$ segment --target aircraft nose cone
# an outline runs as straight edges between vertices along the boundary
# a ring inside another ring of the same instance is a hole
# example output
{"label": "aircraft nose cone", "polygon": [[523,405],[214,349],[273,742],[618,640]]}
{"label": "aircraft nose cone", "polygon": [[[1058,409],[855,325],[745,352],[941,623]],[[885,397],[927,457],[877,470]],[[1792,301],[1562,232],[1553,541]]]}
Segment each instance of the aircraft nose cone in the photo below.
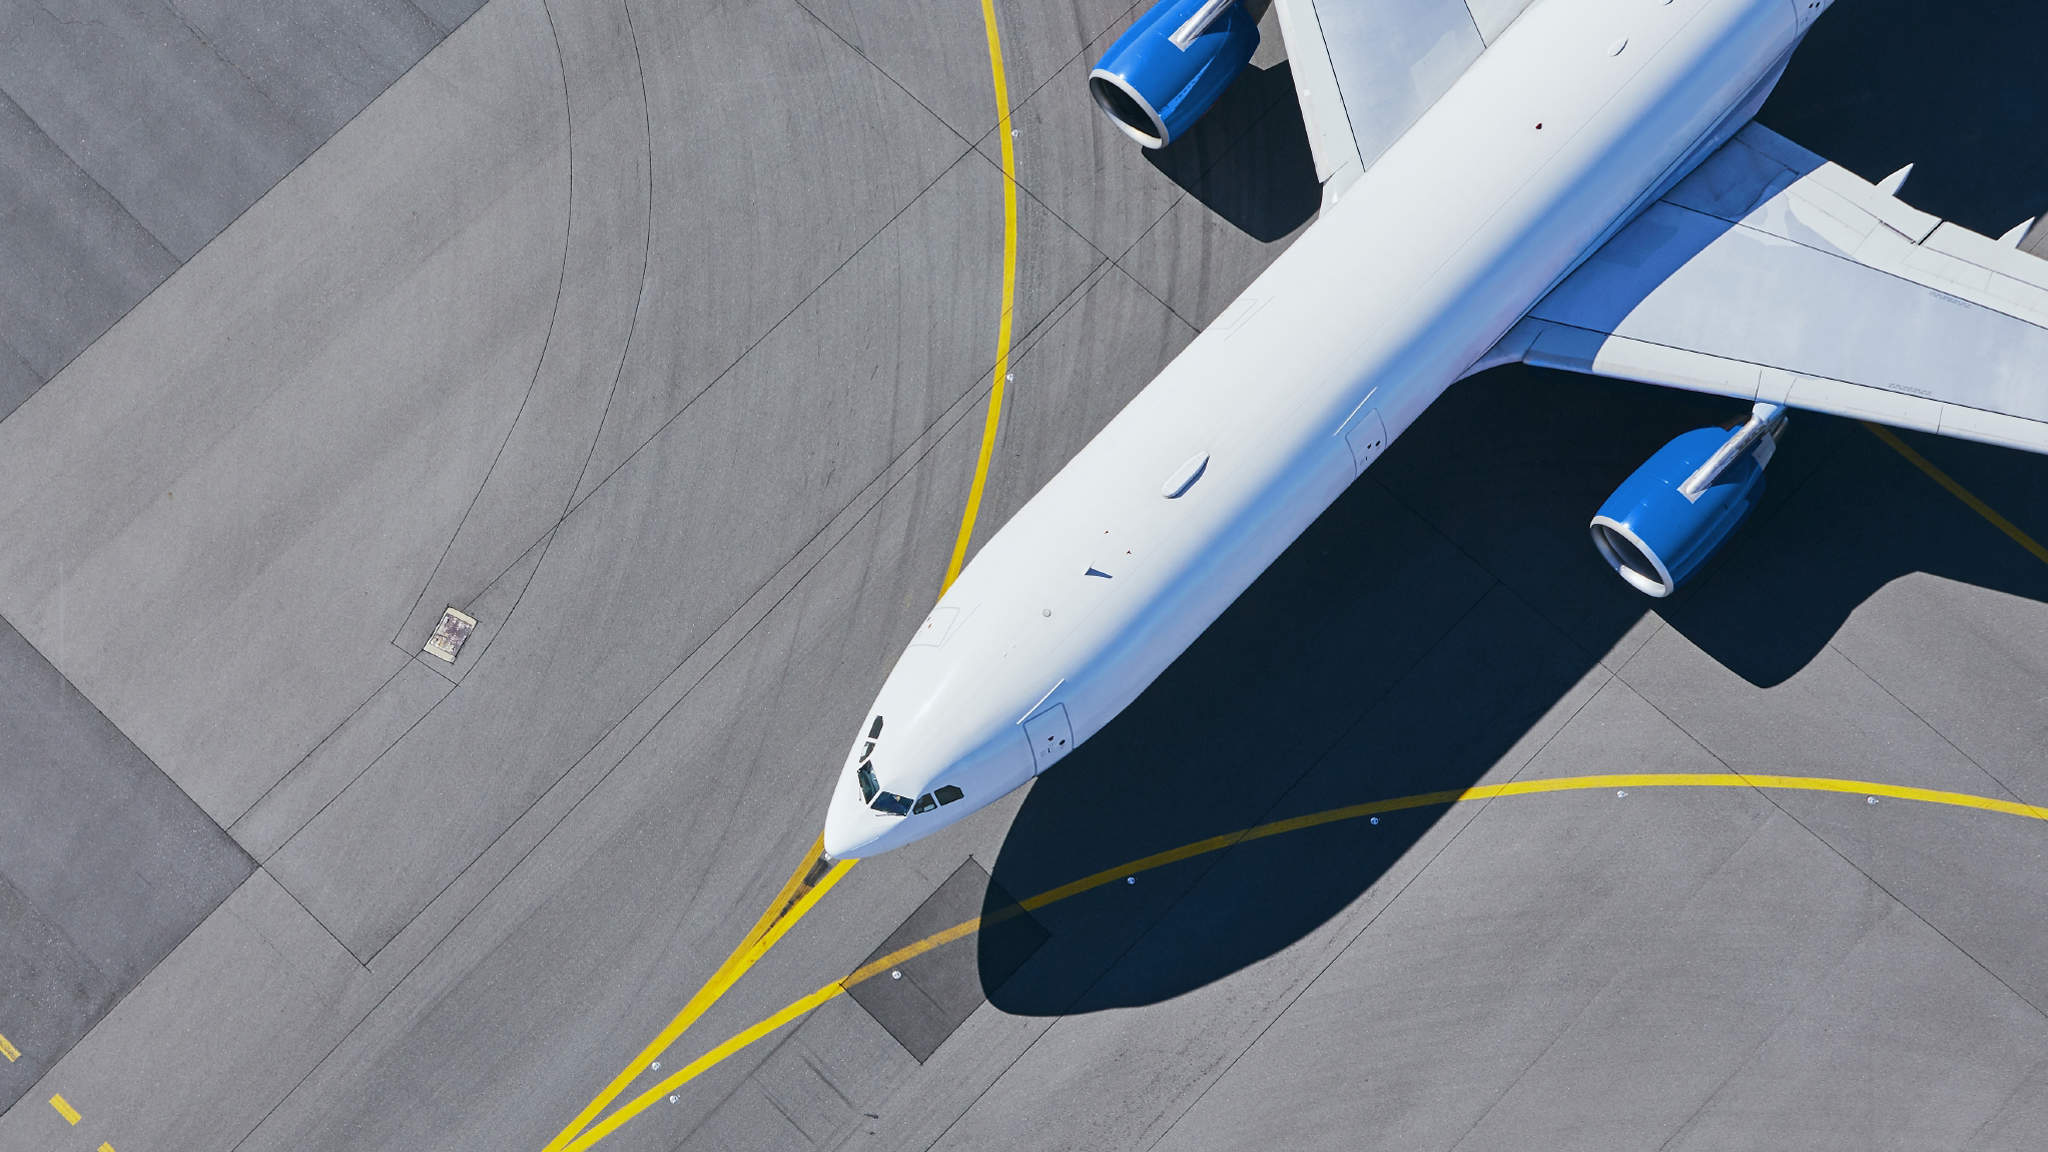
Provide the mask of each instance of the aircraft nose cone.
{"label": "aircraft nose cone", "polygon": [[859,858],[875,835],[877,819],[872,812],[857,803],[848,782],[842,779],[830,799],[822,838],[823,850],[827,858],[834,861]]}

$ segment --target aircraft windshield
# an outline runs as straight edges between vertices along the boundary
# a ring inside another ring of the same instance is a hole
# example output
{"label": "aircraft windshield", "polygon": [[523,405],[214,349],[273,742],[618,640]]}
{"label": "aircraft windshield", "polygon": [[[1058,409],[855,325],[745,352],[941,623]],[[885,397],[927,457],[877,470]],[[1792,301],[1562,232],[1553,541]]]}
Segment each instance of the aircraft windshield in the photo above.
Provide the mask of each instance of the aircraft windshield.
{"label": "aircraft windshield", "polygon": [[864,802],[872,803],[879,791],[879,783],[871,765],[867,763],[863,763],[858,767],[857,776]]}
{"label": "aircraft windshield", "polygon": [[870,805],[874,810],[897,816],[908,815],[913,803],[911,799],[886,791],[880,791]]}

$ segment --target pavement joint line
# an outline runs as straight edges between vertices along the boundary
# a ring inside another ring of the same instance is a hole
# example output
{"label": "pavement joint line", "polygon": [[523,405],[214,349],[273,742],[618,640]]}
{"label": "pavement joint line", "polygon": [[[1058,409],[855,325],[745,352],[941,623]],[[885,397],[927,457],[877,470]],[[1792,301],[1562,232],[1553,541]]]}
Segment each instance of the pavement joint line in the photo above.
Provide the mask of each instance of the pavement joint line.
{"label": "pavement joint line", "polygon": [[[568,80],[569,74],[556,23],[547,0],[538,0],[554,48],[556,76],[560,84],[563,128],[561,147],[564,165],[563,237],[556,284],[541,345],[529,377],[528,384],[485,471],[414,603],[407,615],[418,612],[432,588],[433,581],[452,554],[453,547],[490,484],[534,394],[547,359],[560,314],[560,305],[566,284],[566,272],[572,255],[576,201],[574,118]],[[407,621],[401,621],[398,631],[402,635]],[[513,564],[525,556],[523,550]]]}
{"label": "pavement joint line", "polygon": [[1019,901],[986,918],[975,916],[861,966],[842,980],[826,984],[717,1045],[559,1148],[551,1144],[549,1152],[585,1152],[640,1112],[732,1056],[861,983],[925,953],[1007,919],[1102,887],[1109,887],[1130,876],[1238,845],[1368,816],[1500,798],[1570,792],[1660,788],[1707,788],[1817,792],[1892,798],[2004,814],[2048,823],[2048,808],[1972,794],[1853,779],[1727,772],[1615,774],[1543,778],[1415,794],[1329,809],[1225,832],[1105,869]]}
{"label": "pavement joint line", "polygon": [[[429,25],[441,31],[441,36],[414,60],[373,94],[340,125],[250,200],[211,236],[202,242],[190,255],[181,257],[139,219],[134,212],[60,144],[4,90],[0,88],[0,98],[22,113],[42,136],[54,146],[73,167],[97,187],[165,253],[176,262],[176,266],[46,377],[42,381],[43,386],[59,377],[77,360],[175,278],[185,265],[195,260],[242,218],[266,200],[269,195],[322,152],[330,141],[337,137],[372,107],[392,88],[412,74],[427,58],[487,5],[480,4],[452,26],[442,29],[441,23],[422,13]],[[43,390],[40,384],[29,400]],[[0,420],[13,418],[12,412]],[[39,377],[40,369],[31,368]],[[17,411],[28,404],[26,399]]]}
{"label": "pavement joint line", "polygon": [[2048,549],[1908,445],[1891,429],[1863,420],[1863,427],[1978,515],[2043,563],[2048,565]]}
{"label": "pavement joint line", "polygon": [[[566,1146],[588,1147],[579,1141],[593,1120],[700,1017],[838,882],[857,860],[845,860],[831,866],[813,884],[805,885],[822,853],[821,838],[735,950],[661,1032],[546,1146],[545,1152],[558,1152]],[[624,1121],[617,1112],[592,1130],[610,1131]],[[650,1104],[665,1089],[656,1089],[645,1097]],[[788,894],[800,891],[793,904],[787,902]]]}
{"label": "pavement joint line", "polygon": [[[676,1040],[810,910],[858,860],[839,860],[820,875],[815,867],[825,861],[821,836],[736,949],[653,1041],[546,1147],[545,1152],[590,1146],[666,1093],[671,1080],[680,1085],[712,1056],[702,1057],[594,1125],[590,1123],[647,1067]],[[980,0],[998,119],[996,127],[1001,157],[1004,220],[1002,286],[995,361],[977,461],[940,594],[956,580],[967,558],[995,446],[1011,361],[1018,248],[1018,193],[1014,138],[1003,130],[1012,122],[999,31],[993,0]],[[736,1052],[782,1025],[778,1022],[758,1026],[721,1046]],[[835,983],[805,999],[822,1003],[845,988]],[[973,929],[956,925],[958,936]],[[805,1006],[788,1018],[809,1011]]]}

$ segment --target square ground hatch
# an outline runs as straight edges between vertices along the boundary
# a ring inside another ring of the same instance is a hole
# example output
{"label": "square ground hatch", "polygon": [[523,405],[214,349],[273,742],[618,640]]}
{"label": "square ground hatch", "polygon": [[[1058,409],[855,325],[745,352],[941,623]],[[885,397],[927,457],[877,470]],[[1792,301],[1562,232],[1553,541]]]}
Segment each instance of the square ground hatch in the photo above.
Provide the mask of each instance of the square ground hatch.
{"label": "square ground hatch", "polygon": [[921,1064],[986,1000],[984,989],[1001,986],[1044,942],[1050,934],[993,881],[971,857],[952,873],[866,960],[863,966],[969,920],[982,917],[981,929],[918,954],[847,989],[849,994]]}

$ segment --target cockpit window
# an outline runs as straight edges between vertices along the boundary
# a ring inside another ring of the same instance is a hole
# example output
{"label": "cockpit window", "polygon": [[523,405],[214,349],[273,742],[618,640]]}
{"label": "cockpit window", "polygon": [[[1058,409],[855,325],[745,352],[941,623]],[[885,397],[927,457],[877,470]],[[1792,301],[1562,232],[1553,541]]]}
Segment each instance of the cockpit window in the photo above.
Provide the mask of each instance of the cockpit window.
{"label": "cockpit window", "polygon": [[958,786],[946,785],[936,789],[933,795],[939,805],[949,804],[963,798],[964,794]]}
{"label": "cockpit window", "polygon": [[913,814],[921,814],[935,809],[938,805],[932,794],[928,793],[920,797],[912,810]]}
{"label": "cockpit window", "polygon": [[879,791],[869,806],[876,811],[898,816],[906,815],[911,811],[912,801],[908,798],[886,791]]}
{"label": "cockpit window", "polygon": [[862,762],[868,760],[872,755],[877,745],[875,741],[869,740],[865,744],[859,758]]}
{"label": "cockpit window", "polygon": [[874,801],[879,790],[879,783],[871,764],[864,763],[858,768],[857,776],[864,803],[870,803]]}
{"label": "cockpit window", "polygon": [[868,738],[872,740],[878,740],[883,728],[883,716],[877,715],[874,719],[868,733]]}

